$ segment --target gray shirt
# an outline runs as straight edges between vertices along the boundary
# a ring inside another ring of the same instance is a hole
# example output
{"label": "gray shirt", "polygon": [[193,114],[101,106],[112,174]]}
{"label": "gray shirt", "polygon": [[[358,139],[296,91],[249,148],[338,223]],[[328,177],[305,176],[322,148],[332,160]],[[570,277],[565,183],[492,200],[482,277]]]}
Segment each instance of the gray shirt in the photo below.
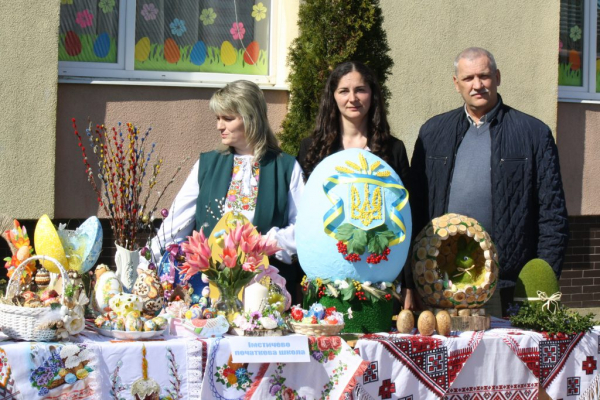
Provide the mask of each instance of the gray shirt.
{"label": "gray shirt", "polygon": [[475,123],[467,112],[467,116],[471,124],[458,149],[455,159],[455,163],[450,188],[450,193],[448,207],[448,212],[457,213],[474,218],[487,230],[489,234],[493,236],[491,185],[491,148],[490,125],[498,109],[498,103],[491,111],[480,119],[479,124]]}

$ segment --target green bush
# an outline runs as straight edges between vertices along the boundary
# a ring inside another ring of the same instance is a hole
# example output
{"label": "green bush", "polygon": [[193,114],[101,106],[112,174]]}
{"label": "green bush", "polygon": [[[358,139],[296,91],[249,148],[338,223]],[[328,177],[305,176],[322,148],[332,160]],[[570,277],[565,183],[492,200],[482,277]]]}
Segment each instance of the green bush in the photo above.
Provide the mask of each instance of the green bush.
{"label": "green bush", "polygon": [[289,111],[282,125],[283,130],[279,135],[284,150],[291,154],[297,154],[301,140],[311,134],[314,127],[321,94],[330,72],[340,63],[353,60],[363,62],[373,70],[380,84],[387,104],[389,92],[385,85],[394,63],[388,53],[390,49],[387,42],[387,37],[382,25],[383,19],[378,0],[305,0],[300,5],[298,22],[299,28],[299,37],[295,39],[291,46],[288,61],[290,68],[289,84],[290,88],[290,104]]}

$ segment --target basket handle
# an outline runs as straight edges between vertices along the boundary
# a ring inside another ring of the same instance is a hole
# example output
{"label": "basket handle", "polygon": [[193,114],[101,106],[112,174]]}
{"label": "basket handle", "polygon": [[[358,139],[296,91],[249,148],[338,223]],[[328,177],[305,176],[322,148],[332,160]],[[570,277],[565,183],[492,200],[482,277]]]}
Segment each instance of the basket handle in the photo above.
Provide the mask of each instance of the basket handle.
{"label": "basket handle", "polygon": [[[29,263],[36,260],[49,261],[55,264],[59,270],[62,277],[62,282],[63,296],[66,291],[67,285],[70,283],[68,275],[66,271],[59,261],[51,257],[44,255],[37,255],[28,258],[21,263],[15,270],[11,276],[7,288],[4,298],[9,300],[9,293],[16,291],[18,287],[20,279],[20,273],[23,268]],[[17,285],[15,289],[11,289],[13,285]],[[16,280],[15,277],[19,277]]]}

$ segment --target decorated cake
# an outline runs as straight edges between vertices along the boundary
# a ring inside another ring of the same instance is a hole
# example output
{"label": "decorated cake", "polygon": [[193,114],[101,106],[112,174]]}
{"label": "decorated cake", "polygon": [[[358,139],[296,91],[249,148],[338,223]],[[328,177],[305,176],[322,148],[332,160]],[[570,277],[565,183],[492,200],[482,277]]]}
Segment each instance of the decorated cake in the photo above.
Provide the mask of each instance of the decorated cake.
{"label": "decorated cake", "polygon": [[306,185],[302,202],[299,208],[296,229],[296,238],[300,263],[306,275],[303,284],[306,308],[318,300],[326,309],[334,306],[339,310],[354,310],[354,319],[346,321],[344,332],[367,332],[388,331],[392,325],[392,297],[397,295],[393,283],[400,273],[407,258],[412,226],[407,191],[399,177],[386,162],[369,152],[361,149],[349,149],[329,156],[316,167]]}

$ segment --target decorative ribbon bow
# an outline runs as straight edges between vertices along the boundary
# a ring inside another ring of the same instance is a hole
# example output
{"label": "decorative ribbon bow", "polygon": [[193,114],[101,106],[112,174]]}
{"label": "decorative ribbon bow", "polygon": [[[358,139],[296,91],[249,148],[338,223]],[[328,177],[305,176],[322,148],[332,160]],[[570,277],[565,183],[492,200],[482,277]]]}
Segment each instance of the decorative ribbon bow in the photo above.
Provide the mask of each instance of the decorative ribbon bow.
{"label": "decorative ribbon bow", "polygon": [[458,267],[457,270],[460,272],[452,276],[455,277],[457,277],[462,275],[466,273],[472,278],[473,278],[473,276],[470,271],[477,266],[474,263],[471,267],[467,268]]}
{"label": "decorative ribbon bow", "polygon": [[[538,290],[537,293],[539,300],[544,301],[546,302],[542,305],[542,311],[545,307],[547,311],[551,311],[553,313],[555,313],[558,306],[558,302],[561,300],[562,294],[561,292],[557,292],[548,297],[546,293]],[[550,304],[554,305],[554,307],[552,311],[550,310]]]}

